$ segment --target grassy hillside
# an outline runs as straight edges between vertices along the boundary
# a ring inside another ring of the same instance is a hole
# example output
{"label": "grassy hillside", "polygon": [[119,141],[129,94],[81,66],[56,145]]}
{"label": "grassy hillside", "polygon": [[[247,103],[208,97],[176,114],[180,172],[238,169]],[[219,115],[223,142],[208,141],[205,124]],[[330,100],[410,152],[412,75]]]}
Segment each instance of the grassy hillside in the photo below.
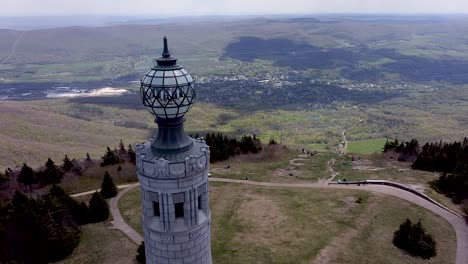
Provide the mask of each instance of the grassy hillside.
{"label": "grassy hillside", "polygon": [[84,158],[87,151],[95,158],[102,154],[106,146],[115,147],[122,138],[128,143],[133,143],[141,141],[148,136],[148,131],[115,126],[110,122],[92,122],[69,117],[50,110],[51,103],[45,101],[33,102],[24,102],[2,101],[0,105],[0,139],[0,168],[20,166],[24,162],[34,166],[43,165],[48,156],[60,163],[66,153],[72,158]]}
{"label": "grassy hillside", "polygon": [[[438,255],[430,262],[439,263],[453,263],[455,258],[456,240],[454,231],[445,220],[417,206],[393,197],[356,191],[307,190],[253,187],[230,184],[211,183],[210,188],[210,205],[212,216],[212,253],[214,263],[322,263],[327,260],[331,263],[374,263],[377,258],[379,263],[427,263],[422,259],[413,257],[394,247],[391,241],[393,233],[406,218],[416,221],[421,220],[423,224],[438,242]],[[125,195],[120,201],[119,206],[126,221],[140,232],[142,232],[140,220],[141,210],[141,199],[140,190],[136,188]],[[360,196],[362,203],[355,203]]]}
{"label": "grassy hillside", "polygon": [[[466,90],[460,89],[446,94],[441,101],[426,105],[423,98],[413,100],[411,104],[419,104],[421,109],[414,109],[404,101],[380,104],[368,109],[347,106],[312,109],[271,109],[247,110],[224,108],[213,104],[199,103],[188,114],[185,128],[188,133],[204,135],[208,132],[221,132],[228,135],[240,137],[244,134],[256,134],[265,144],[271,137],[293,149],[333,149],[341,140],[341,132],[346,129],[347,139],[351,141],[349,152],[364,153],[360,150],[352,150],[356,140],[386,138],[398,138],[404,140],[416,138],[421,142],[443,139],[448,140],[458,140],[467,135],[468,119],[468,101],[464,101]],[[35,166],[42,165],[48,157],[60,162],[66,153],[73,158],[83,159],[88,151],[94,159],[103,154],[106,146],[115,147],[121,139],[127,144],[133,144],[147,140],[156,127],[150,114],[141,109],[135,109],[109,104],[97,104],[61,99],[57,100],[23,101],[0,101],[0,132],[0,168],[19,166],[24,162]],[[359,142],[361,149],[379,150],[380,147],[367,144],[375,140]],[[438,98],[436,93],[429,98]]]}

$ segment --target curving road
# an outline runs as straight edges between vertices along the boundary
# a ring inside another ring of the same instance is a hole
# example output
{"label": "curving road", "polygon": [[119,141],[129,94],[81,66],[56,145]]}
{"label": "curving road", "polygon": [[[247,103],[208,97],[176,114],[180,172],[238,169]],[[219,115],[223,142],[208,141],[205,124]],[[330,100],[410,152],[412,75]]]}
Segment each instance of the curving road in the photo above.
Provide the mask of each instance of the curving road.
{"label": "curving road", "polygon": [[[361,190],[386,194],[400,198],[425,208],[440,216],[449,222],[455,230],[457,242],[456,259],[456,264],[468,264],[468,227],[464,219],[453,213],[410,192],[390,186],[380,185],[363,185],[359,186],[345,185],[329,185],[322,183],[284,183],[262,182],[258,182],[246,180],[241,180],[217,178],[210,178],[209,181],[214,182],[220,182],[242,184],[257,186],[270,187],[293,188],[313,188],[336,189],[346,189]],[[135,184],[127,185],[115,198],[111,199],[110,208],[112,215],[114,219],[112,223],[115,228],[120,230],[136,243],[139,244],[143,241],[143,237],[127,224],[123,219],[118,208],[118,200],[126,193],[140,184],[135,182]]]}

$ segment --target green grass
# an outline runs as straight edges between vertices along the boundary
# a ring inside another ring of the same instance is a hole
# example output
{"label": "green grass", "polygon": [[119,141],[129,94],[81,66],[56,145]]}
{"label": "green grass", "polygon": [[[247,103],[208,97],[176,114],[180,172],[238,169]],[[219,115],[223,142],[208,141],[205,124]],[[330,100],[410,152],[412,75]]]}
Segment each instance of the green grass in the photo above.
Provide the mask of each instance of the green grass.
{"label": "green grass", "polygon": [[431,188],[429,182],[438,178],[440,174],[432,172],[417,170],[412,170],[410,162],[400,162],[396,161],[385,154],[375,154],[371,155],[366,155],[362,156],[362,160],[358,160],[352,161],[350,156],[340,157],[335,163],[334,170],[340,174],[334,180],[345,179],[348,181],[363,180],[373,179],[371,180],[388,180],[409,185],[423,192],[438,202],[457,212],[462,213],[462,210],[459,205],[454,204],[451,200],[442,194],[438,193]]}
{"label": "green grass", "polygon": [[348,153],[359,154],[369,154],[379,152],[381,152],[385,143],[387,139],[383,138],[378,138],[380,139],[371,139],[367,140],[351,141],[347,142],[347,151]]}
{"label": "green grass", "polygon": [[285,148],[279,145],[274,146],[266,146],[260,154],[252,155],[254,154],[242,155],[233,157],[228,160],[211,164],[210,172],[212,177],[259,181],[281,182],[304,181],[316,181],[320,179],[326,179],[330,177],[327,167],[327,162],[338,155],[328,151],[318,151],[316,156],[308,155],[297,150],[293,150]]}
{"label": "green grass", "polygon": [[127,192],[119,201],[118,207],[125,222],[133,228],[139,233],[143,235],[143,230],[141,224],[142,211],[141,198],[141,194],[140,189],[141,188],[137,187]]}
{"label": "green grass", "polygon": [[121,232],[110,227],[108,223],[98,223],[96,224],[89,224],[82,227],[82,237],[79,245],[70,256],[64,260],[56,263],[65,264],[98,263],[107,264],[112,264],[116,263],[123,264],[133,263],[136,254],[137,246]]}
{"label": "green grass", "polygon": [[[118,165],[116,165],[101,167],[98,160],[94,165],[85,170],[81,176],[68,178],[64,178],[60,184],[61,187],[65,189],[69,193],[77,193],[86,191],[99,189],[101,185],[104,175],[106,171],[110,174],[113,180],[114,184],[118,185],[125,184],[138,181],[136,174],[136,170],[134,165],[129,163],[125,163]],[[122,169],[119,173],[118,169],[119,165]]]}
{"label": "green grass", "polygon": [[[213,262],[226,264],[235,263],[313,263],[321,250],[331,248],[335,258],[333,263],[427,263],[401,252],[392,245],[391,240],[393,233],[404,219],[409,218],[415,221],[420,219],[437,241],[439,255],[429,263],[454,263],[456,243],[454,231],[446,221],[426,210],[397,198],[360,191],[346,190],[339,191],[320,189],[307,190],[303,189],[265,188],[223,183],[210,183],[210,205],[212,216],[212,248]],[[139,188],[126,194],[119,202],[119,207],[126,221],[140,233],[141,199]],[[361,203],[354,203],[360,197]]]}
{"label": "green grass", "polygon": [[211,177],[215,177],[237,179],[247,179],[255,181],[280,181],[285,178],[286,174],[278,173],[280,169],[288,168],[289,160],[297,156],[296,152],[286,149],[282,149],[281,146],[275,146],[275,150],[264,150],[259,154],[251,154],[235,156],[228,160],[212,164],[210,169]]}
{"label": "green grass", "polygon": [[349,155],[338,158],[333,169],[341,174],[337,177],[341,179],[346,179],[349,181],[361,179],[362,180],[371,179],[395,181],[408,184],[421,185],[425,186],[428,182],[437,178],[438,174],[430,172],[415,170],[411,169],[411,163],[399,162],[389,158],[381,154],[375,154],[373,155],[366,155],[360,156],[362,160],[358,160],[359,157],[355,156],[354,155],[355,161],[352,161],[352,155]]}
{"label": "green grass", "polygon": [[[116,126],[108,121],[93,122],[74,118],[59,113],[61,109],[69,106],[61,100],[46,100],[34,102],[24,102],[2,101],[0,107],[2,114],[0,118],[0,162],[0,168],[15,167],[20,166],[25,162],[29,165],[35,167],[43,165],[50,156],[57,164],[61,164],[62,160],[67,153],[70,158],[81,159],[86,158],[86,153],[90,153],[92,159],[99,159],[105,151],[106,146],[115,147],[122,138],[126,144],[139,142],[148,137],[149,131]],[[122,112],[121,116],[126,116]]]}
{"label": "green grass", "polygon": [[[454,231],[447,221],[420,207],[414,205],[406,201],[387,196],[384,196],[379,199],[378,211],[372,215],[368,224],[359,231],[358,235],[354,237],[346,250],[340,251],[334,263],[361,264],[390,263],[412,264],[435,263],[455,263],[456,241]],[[421,221],[426,230],[433,236],[437,244],[437,256],[428,260],[417,257],[413,257],[392,245],[393,233],[407,217],[414,222]]]}

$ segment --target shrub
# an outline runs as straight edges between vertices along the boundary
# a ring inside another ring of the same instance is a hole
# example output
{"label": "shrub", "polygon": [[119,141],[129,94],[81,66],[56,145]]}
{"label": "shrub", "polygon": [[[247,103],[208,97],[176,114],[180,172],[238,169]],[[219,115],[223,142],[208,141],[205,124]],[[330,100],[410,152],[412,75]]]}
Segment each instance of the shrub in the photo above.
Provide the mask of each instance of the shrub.
{"label": "shrub", "polygon": [[[70,255],[79,244],[81,231],[74,221],[67,206],[57,197],[51,194],[44,195],[35,199],[27,197],[17,191],[9,205],[0,207],[0,263],[47,263],[61,260]],[[58,194],[60,189],[55,189]]]}
{"label": "shrub", "polygon": [[145,264],[146,262],[145,247],[144,240],[139,246],[137,250],[137,253],[136,258],[137,262],[141,264]]}
{"label": "shrub", "polygon": [[80,203],[75,200],[71,197],[60,187],[56,185],[53,185],[50,190],[50,196],[60,201],[63,205],[67,207],[70,212],[72,219],[79,225],[83,225],[88,223],[88,208],[84,202]]}
{"label": "shrub", "polygon": [[114,184],[112,179],[109,173],[106,171],[104,176],[103,181],[101,185],[101,189],[100,193],[101,195],[104,199],[108,199],[116,196],[118,192],[117,189],[116,185]]}
{"label": "shrub", "polygon": [[88,212],[89,220],[90,223],[95,223],[104,221],[108,219],[109,215],[109,208],[107,203],[101,195],[96,191],[93,195],[89,203],[89,208]]}
{"label": "shrub", "polygon": [[428,259],[436,255],[436,243],[432,236],[427,234],[421,223],[414,224],[407,218],[406,221],[400,225],[399,229],[394,232],[393,244],[397,247],[401,249],[406,251],[412,255],[421,257],[425,259]]}

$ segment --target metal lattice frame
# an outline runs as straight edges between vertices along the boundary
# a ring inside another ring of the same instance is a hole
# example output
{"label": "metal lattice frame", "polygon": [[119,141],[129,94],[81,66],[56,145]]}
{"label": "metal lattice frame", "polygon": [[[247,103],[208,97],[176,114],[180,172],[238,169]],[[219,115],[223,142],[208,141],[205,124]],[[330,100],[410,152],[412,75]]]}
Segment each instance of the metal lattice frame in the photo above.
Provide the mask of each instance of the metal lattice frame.
{"label": "metal lattice frame", "polygon": [[193,79],[190,75],[184,68],[179,66],[174,68],[165,69],[158,67],[153,68],[149,70],[141,82],[141,87],[140,91],[143,104],[150,113],[160,118],[174,118],[183,117],[191,108],[196,98]]}

